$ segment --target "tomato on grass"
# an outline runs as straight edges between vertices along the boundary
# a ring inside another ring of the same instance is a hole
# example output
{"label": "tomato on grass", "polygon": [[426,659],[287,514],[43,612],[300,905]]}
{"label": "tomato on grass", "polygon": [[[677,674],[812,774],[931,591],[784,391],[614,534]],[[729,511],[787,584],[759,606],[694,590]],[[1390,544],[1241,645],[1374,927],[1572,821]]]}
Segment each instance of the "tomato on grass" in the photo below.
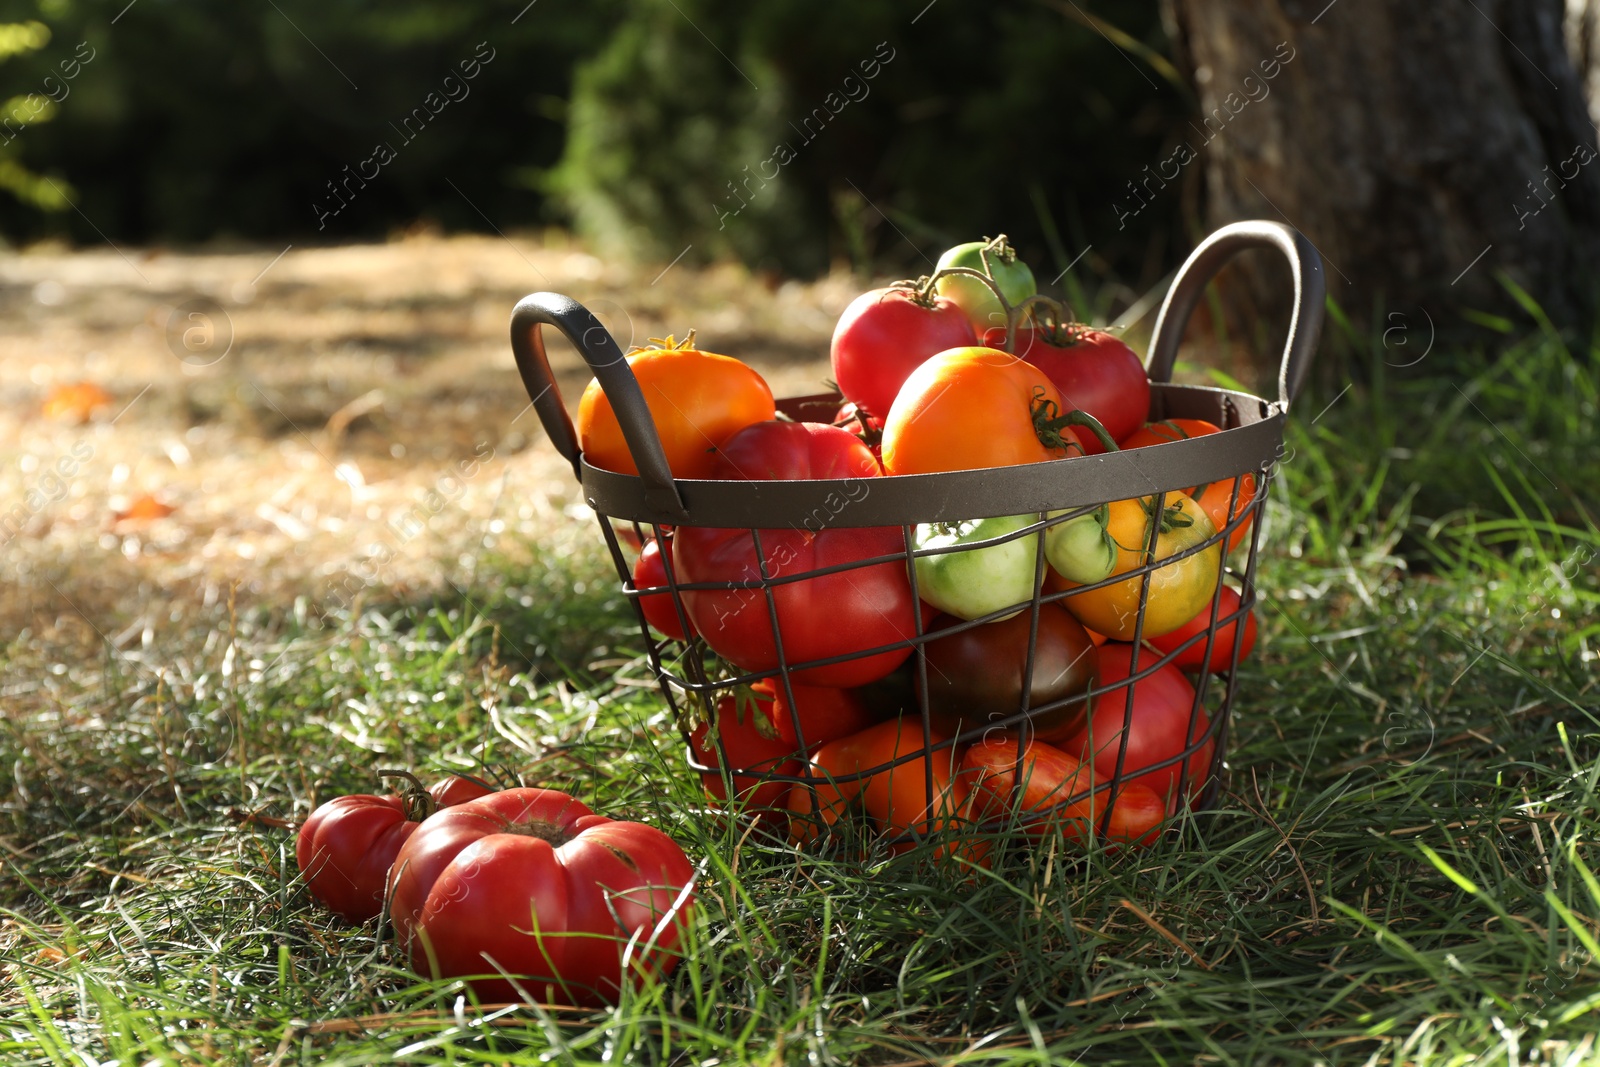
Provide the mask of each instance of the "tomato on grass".
{"label": "tomato on grass", "polygon": [[415,971],[425,976],[467,978],[481,1001],[519,1001],[529,996],[545,1002],[597,1007],[615,1001],[624,983],[640,984],[652,975],[664,976],[674,969],[693,904],[693,868],[680,847],[662,831],[642,823],[615,821],[596,814],[573,797],[552,790],[521,788],[498,792],[436,813],[412,834],[396,859],[391,880],[391,908],[397,943]]}
{"label": "tomato on grass", "polygon": [[336,798],[318,806],[298,829],[296,841],[296,864],[313,899],[348,922],[361,924],[381,914],[384,889],[392,863],[406,840],[436,808],[453,806],[494,792],[493,788],[470,778],[448,777],[424,791],[419,788],[402,795],[355,794]]}

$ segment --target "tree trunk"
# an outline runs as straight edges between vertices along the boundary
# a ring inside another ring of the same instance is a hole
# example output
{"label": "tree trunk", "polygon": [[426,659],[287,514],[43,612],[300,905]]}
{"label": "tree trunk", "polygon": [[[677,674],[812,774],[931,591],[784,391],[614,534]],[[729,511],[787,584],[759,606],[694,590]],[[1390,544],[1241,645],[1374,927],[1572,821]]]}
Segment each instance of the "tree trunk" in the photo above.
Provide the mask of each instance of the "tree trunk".
{"label": "tree trunk", "polygon": [[[1379,308],[1420,324],[1424,310],[1442,332],[1461,321],[1461,310],[1504,310],[1511,305],[1496,273],[1503,272],[1533,295],[1558,326],[1586,330],[1591,320],[1600,250],[1600,158],[1582,86],[1563,39],[1564,0],[1490,0],[1432,3],[1355,0],[1164,0],[1170,29],[1197,88],[1201,113],[1189,132],[1196,157],[1204,162],[1207,222],[1213,225],[1248,217],[1281,218],[1303,231],[1324,253],[1330,294],[1352,317],[1365,321]],[[1271,271],[1248,285],[1252,304],[1273,303]],[[1567,18],[1567,30],[1599,45],[1593,25]],[[1595,0],[1565,0],[1584,8]]]}
{"label": "tree trunk", "polygon": [[1566,0],[1565,36],[1568,54],[1577,74],[1591,123],[1600,123],[1600,0]]}

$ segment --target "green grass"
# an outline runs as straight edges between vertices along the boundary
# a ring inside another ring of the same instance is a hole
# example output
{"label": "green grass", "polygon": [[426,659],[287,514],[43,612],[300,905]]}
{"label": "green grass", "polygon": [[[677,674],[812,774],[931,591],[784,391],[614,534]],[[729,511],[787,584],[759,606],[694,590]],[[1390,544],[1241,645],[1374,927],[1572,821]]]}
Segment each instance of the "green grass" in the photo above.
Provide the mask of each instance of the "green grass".
{"label": "green grass", "polygon": [[[1546,336],[1531,336],[1449,378],[1440,355],[1400,375],[1374,354],[1348,393],[1308,397],[1298,407],[1261,572],[1263,641],[1240,681],[1228,786],[1219,809],[1145,852],[1082,855],[1059,842],[1008,849],[991,872],[970,872],[911,856],[800,855],[708,818],[598,549],[558,559],[538,550],[480,562],[464,595],[307,624],[286,605],[205,605],[178,595],[159,641],[132,658],[24,632],[0,653],[0,906],[0,1061],[11,1063],[167,1062],[772,1063],[1248,1063],[1587,1062],[1600,1056],[1600,715],[1594,487],[1600,483],[1593,369]],[[346,927],[312,907],[295,874],[289,822],[336,793],[370,789],[374,767],[470,769],[571,790],[602,811],[651,821],[677,837],[703,872],[690,960],[671,978],[594,1015],[531,1008],[480,1014],[452,983],[420,983],[396,962],[382,930]]]}

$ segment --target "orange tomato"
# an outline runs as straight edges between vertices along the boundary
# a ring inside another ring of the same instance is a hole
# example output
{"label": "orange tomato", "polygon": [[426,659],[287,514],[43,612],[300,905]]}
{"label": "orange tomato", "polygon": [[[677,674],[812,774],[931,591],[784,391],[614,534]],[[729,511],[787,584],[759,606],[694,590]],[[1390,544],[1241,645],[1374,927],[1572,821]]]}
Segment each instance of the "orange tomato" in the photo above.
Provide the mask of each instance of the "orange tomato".
{"label": "orange tomato", "polygon": [[[1186,494],[1193,498],[1210,519],[1217,530],[1223,529],[1231,517],[1237,517],[1255,499],[1256,481],[1254,474],[1247,474],[1238,479],[1225,479],[1186,489]],[[1120,444],[1123,449],[1144,447],[1199,437],[1221,432],[1219,426],[1204,420],[1179,418],[1149,424],[1132,434]],[[1228,535],[1228,549],[1230,553],[1248,533],[1253,522],[1253,515]],[[1235,480],[1240,482],[1237,501],[1229,514],[1229,506],[1234,497]]]}
{"label": "orange tomato", "polygon": [[[1020,811],[1045,816],[1026,822],[1025,831],[1039,837],[1058,826],[1068,839],[1083,841],[1101,830],[1099,823],[1109,803],[1112,808],[1102,835],[1108,840],[1148,845],[1154,842],[1153,830],[1167,817],[1166,805],[1154,790],[1139,782],[1125,782],[1111,805],[1111,791],[1096,792],[1068,804],[1072,798],[1104,780],[1078,760],[1055,746],[1031,739],[1021,749],[1022,784]],[[972,774],[972,816],[975,820],[1000,816],[1011,808],[1017,775],[1019,741],[1015,732],[995,732],[970,746],[962,760],[962,770]]]}
{"label": "orange tomato", "polygon": [[938,353],[921,364],[905,381],[885,420],[882,443],[882,462],[887,474],[910,474],[1009,466],[1086,454],[1075,427],[1060,421],[1067,414],[1060,393],[1042,371],[1014,355],[987,347],[960,347]]}
{"label": "orange tomato", "polygon": [[[924,750],[924,737],[919,722],[897,718],[821,746],[812,758],[810,773],[817,778],[815,805],[811,787],[799,783],[791,789],[786,807],[797,817],[791,821],[791,836],[798,841],[813,841],[825,827],[832,827],[857,802],[880,829],[895,837],[912,831],[923,834],[949,829],[966,816],[970,797],[965,776],[959,773],[959,754],[954,745],[934,751],[931,760]],[[854,777],[865,771],[908,755],[914,758],[864,778]],[[948,736],[934,730],[930,742],[935,745],[950,740]],[[931,771],[933,796],[928,796],[927,783]]]}
{"label": "orange tomato", "polygon": [[[1180,560],[1155,567],[1148,573],[1149,589],[1142,634],[1146,639],[1179,630],[1213,599],[1220,579],[1221,544],[1215,543]],[[1087,588],[1059,602],[1089,630],[1123,642],[1134,639],[1144,574],[1096,588]],[[1181,492],[1165,493],[1153,561],[1159,562],[1216,536],[1212,522],[1194,500]],[[1119,547],[1112,575],[1125,574],[1143,565],[1148,553],[1151,517],[1155,496],[1110,502],[1106,529]],[[1052,573],[1046,584],[1051,591],[1080,588]]]}
{"label": "orange tomato", "polygon": [[[639,349],[626,358],[639,383],[674,478],[707,478],[723,443],[745,427],[775,418],[775,407],[771,389],[757,372],[735,358],[694,349],[693,330],[681,345],[669,336],[661,349]],[[628,474],[639,473],[610,402],[595,379],[590,381],[580,400],[577,425],[580,446],[588,461],[597,467]]]}
{"label": "orange tomato", "polygon": [[[1095,803],[1105,804],[1105,794],[1087,796],[1070,804],[1065,803],[1079,793],[1087,793],[1094,784],[1093,773],[1076,759],[1048,743],[1031,739],[1021,747],[1022,787],[1020,797],[1020,812],[1046,814],[1046,818],[1028,821],[1025,828],[1030,834],[1041,835],[1058,824],[1068,837],[1082,839],[1093,829]],[[997,818],[1010,809],[1017,780],[1019,737],[1012,731],[993,731],[971,745],[962,759],[962,769],[972,773],[973,818]]]}

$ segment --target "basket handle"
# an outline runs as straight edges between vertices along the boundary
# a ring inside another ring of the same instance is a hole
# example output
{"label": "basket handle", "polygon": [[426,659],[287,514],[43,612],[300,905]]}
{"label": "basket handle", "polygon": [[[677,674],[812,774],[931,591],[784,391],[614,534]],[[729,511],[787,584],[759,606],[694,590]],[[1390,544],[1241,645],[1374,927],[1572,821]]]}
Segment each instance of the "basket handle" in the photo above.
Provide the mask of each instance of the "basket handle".
{"label": "basket handle", "polygon": [[1262,219],[1232,223],[1215,231],[1192,252],[1180,270],[1163,303],[1155,325],[1147,370],[1152,382],[1169,382],[1184,330],[1207,285],[1236,254],[1247,249],[1266,247],[1278,249],[1289,263],[1294,289],[1294,305],[1278,376],[1279,407],[1285,411],[1303,383],[1320,334],[1325,307],[1326,288],[1321,256],[1308,238],[1287,225]]}
{"label": "basket handle", "polygon": [[581,480],[581,450],[578,437],[550,367],[541,328],[544,324],[555,327],[571,342],[593,372],[617,416],[622,433],[645,487],[645,499],[652,510],[677,517],[673,521],[686,522],[689,518],[676,487],[653,420],[637,380],[615,340],[592,313],[570,297],[542,291],[525,297],[517,303],[511,318],[510,337],[515,360],[524,385],[541,422],[560,454],[572,464],[574,474]]}

